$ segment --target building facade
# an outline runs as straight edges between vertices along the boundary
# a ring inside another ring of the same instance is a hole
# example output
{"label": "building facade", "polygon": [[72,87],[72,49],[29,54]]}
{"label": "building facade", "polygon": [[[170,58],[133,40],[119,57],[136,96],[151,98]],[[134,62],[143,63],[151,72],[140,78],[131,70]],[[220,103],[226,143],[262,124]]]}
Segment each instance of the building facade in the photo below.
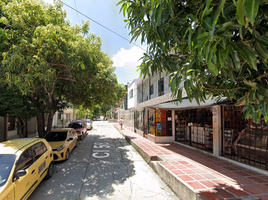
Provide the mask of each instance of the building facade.
{"label": "building facade", "polygon": [[[205,151],[214,155],[223,157],[265,170],[268,170],[268,136],[267,123],[261,118],[259,123],[255,123],[251,120],[245,120],[242,111],[243,107],[236,106],[236,102],[223,98],[219,101],[211,99],[199,104],[194,100],[190,102],[185,91],[183,91],[183,98],[182,102],[175,101],[172,97],[169,85],[170,77],[164,73],[158,73],[140,80],[136,82],[137,86],[137,104],[128,110],[120,111],[119,115],[124,119],[126,127],[127,126],[138,134],[154,142],[175,142]],[[183,87],[183,83],[179,86]]]}

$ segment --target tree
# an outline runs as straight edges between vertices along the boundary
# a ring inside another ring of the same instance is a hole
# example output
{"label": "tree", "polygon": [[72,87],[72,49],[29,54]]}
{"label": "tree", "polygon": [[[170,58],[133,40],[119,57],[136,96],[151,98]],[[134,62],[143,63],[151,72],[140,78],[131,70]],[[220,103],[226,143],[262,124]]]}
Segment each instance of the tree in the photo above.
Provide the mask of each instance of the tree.
{"label": "tree", "polygon": [[0,116],[5,117],[9,116],[16,117],[17,117],[18,121],[18,124],[17,129],[20,137],[24,137],[27,136],[27,127],[26,122],[37,114],[29,100],[26,95],[20,94],[22,93],[18,90],[14,88],[9,88],[4,85],[0,85],[0,103],[1,101],[0,108]]}
{"label": "tree", "polygon": [[265,121],[268,121],[268,89],[267,85],[268,71],[267,72],[268,46],[268,26],[267,22],[268,18],[268,6],[266,0],[210,0],[203,1],[195,0],[157,0],[153,1],[143,0],[122,0],[117,4],[121,5],[121,10],[128,19],[126,20],[133,40],[141,36],[141,41],[148,43],[148,51],[143,57],[143,61],[139,68],[142,75],[164,70],[171,74],[172,78],[170,84],[173,95],[181,101],[183,88],[179,88],[179,85],[182,80],[189,99],[194,99],[203,101],[210,96],[217,97],[227,97],[231,100],[235,99],[243,106],[246,118],[252,117],[255,121],[259,120],[260,116],[264,115]]}
{"label": "tree", "polygon": [[24,0],[19,2],[15,0],[1,0],[0,5],[1,19],[0,17],[1,35],[0,39],[2,47],[0,53],[2,59],[0,75],[1,81],[5,83],[10,87],[16,87],[24,95],[28,98],[37,113],[38,131],[39,136],[43,137],[47,131],[51,130],[53,117],[56,111],[66,108],[70,103],[76,106],[81,105],[86,108],[105,102],[114,101],[115,96],[115,92],[119,86],[112,66],[112,62],[106,54],[101,51],[101,40],[98,36],[89,33],[89,23],[84,21],[82,26],[71,26],[66,19],[66,14],[62,9],[62,4],[58,2],[54,6],[44,4],[38,1]]}

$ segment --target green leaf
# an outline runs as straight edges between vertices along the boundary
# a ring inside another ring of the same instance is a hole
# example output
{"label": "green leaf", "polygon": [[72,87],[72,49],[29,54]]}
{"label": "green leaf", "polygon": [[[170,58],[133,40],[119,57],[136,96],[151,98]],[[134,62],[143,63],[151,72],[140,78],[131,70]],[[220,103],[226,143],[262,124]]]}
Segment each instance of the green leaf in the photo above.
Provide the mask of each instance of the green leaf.
{"label": "green leaf", "polygon": [[221,51],[221,48],[219,48],[216,53],[218,62],[219,62],[221,68],[223,68],[225,64],[225,60],[222,58],[224,58]]}
{"label": "green leaf", "polygon": [[236,14],[236,18],[238,19],[239,23],[245,26],[244,14],[243,12],[244,4],[244,0],[239,0],[237,1]]}
{"label": "green leaf", "polygon": [[156,15],[156,24],[160,24],[159,23],[161,19],[162,13],[162,6],[160,6],[157,8]]}
{"label": "green leaf", "polygon": [[235,42],[237,43],[231,42],[230,43],[237,52],[247,61],[251,68],[256,70],[257,72],[257,60],[255,56],[254,51],[249,47],[241,42]]}
{"label": "green leaf", "polygon": [[236,71],[238,72],[240,69],[241,68],[240,61],[237,51],[232,51],[231,54],[232,61]]}
{"label": "green leaf", "polygon": [[184,88],[189,96],[190,93],[189,86],[189,80],[185,80],[184,84]]}
{"label": "green leaf", "polygon": [[189,51],[192,51],[191,39],[192,33],[191,35],[191,30],[189,30],[187,42],[188,44]]}
{"label": "green leaf", "polygon": [[226,30],[229,26],[233,25],[233,22],[229,21],[230,22],[227,22],[223,24],[218,26],[215,32],[216,33],[218,33]]}
{"label": "green leaf", "polygon": [[214,34],[215,27],[216,25],[221,11],[223,10],[224,6],[226,0],[221,0],[221,2],[217,9],[213,19],[212,30],[211,29],[210,33],[211,38]]}
{"label": "green leaf", "polygon": [[212,21],[210,17],[208,16],[207,16],[203,19],[202,24],[202,26],[205,30],[210,31],[212,30]]}
{"label": "green leaf", "polygon": [[265,46],[268,47],[268,37],[267,36],[263,36],[261,37],[256,37],[256,41]]}
{"label": "green leaf", "polygon": [[244,80],[244,83],[249,86],[252,87],[256,87],[257,83],[255,82]]}
{"label": "green leaf", "polygon": [[200,40],[200,39],[208,37],[208,32],[204,32],[204,33],[198,35],[196,39],[196,40]]}
{"label": "green leaf", "polygon": [[218,67],[215,65],[209,60],[207,63],[208,68],[212,73],[213,75],[217,76],[219,73]]}
{"label": "green leaf", "polygon": [[244,0],[244,4],[245,12],[246,17],[250,23],[251,23],[253,27],[254,26],[254,22],[258,12],[259,4],[259,0]]}
{"label": "green leaf", "polygon": [[268,52],[265,46],[264,46],[257,42],[255,45],[255,49],[259,56],[260,56],[265,59],[268,59]]}

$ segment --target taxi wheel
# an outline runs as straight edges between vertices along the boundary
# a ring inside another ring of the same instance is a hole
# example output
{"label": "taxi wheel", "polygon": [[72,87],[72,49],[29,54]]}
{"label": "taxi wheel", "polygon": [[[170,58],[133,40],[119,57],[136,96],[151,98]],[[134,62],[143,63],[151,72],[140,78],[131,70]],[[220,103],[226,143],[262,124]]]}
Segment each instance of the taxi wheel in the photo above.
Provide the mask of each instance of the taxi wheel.
{"label": "taxi wheel", "polygon": [[48,169],[47,174],[45,177],[45,179],[47,179],[51,178],[54,173],[54,164],[55,163],[51,162]]}
{"label": "taxi wheel", "polygon": [[69,148],[66,152],[65,160],[68,160],[69,158]]}
{"label": "taxi wheel", "polygon": [[78,147],[78,140],[76,140],[76,144],[75,147]]}

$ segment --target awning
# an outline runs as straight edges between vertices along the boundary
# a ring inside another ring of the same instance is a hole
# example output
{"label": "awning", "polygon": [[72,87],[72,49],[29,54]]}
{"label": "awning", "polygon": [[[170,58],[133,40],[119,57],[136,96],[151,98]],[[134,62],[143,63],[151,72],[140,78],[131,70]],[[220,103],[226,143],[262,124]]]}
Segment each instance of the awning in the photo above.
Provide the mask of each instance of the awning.
{"label": "awning", "polygon": [[187,98],[184,99],[182,99],[182,102],[176,101],[169,102],[165,103],[163,103],[153,106],[149,106],[149,108],[167,109],[170,110],[186,109],[197,108],[201,108],[216,105],[226,103],[230,101],[226,98],[223,98],[219,101],[218,102],[215,100],[210,99],[205,101],[206,102],[200,101],[200,105],[199,106],[195,99],[192,99],[192,102]]}

